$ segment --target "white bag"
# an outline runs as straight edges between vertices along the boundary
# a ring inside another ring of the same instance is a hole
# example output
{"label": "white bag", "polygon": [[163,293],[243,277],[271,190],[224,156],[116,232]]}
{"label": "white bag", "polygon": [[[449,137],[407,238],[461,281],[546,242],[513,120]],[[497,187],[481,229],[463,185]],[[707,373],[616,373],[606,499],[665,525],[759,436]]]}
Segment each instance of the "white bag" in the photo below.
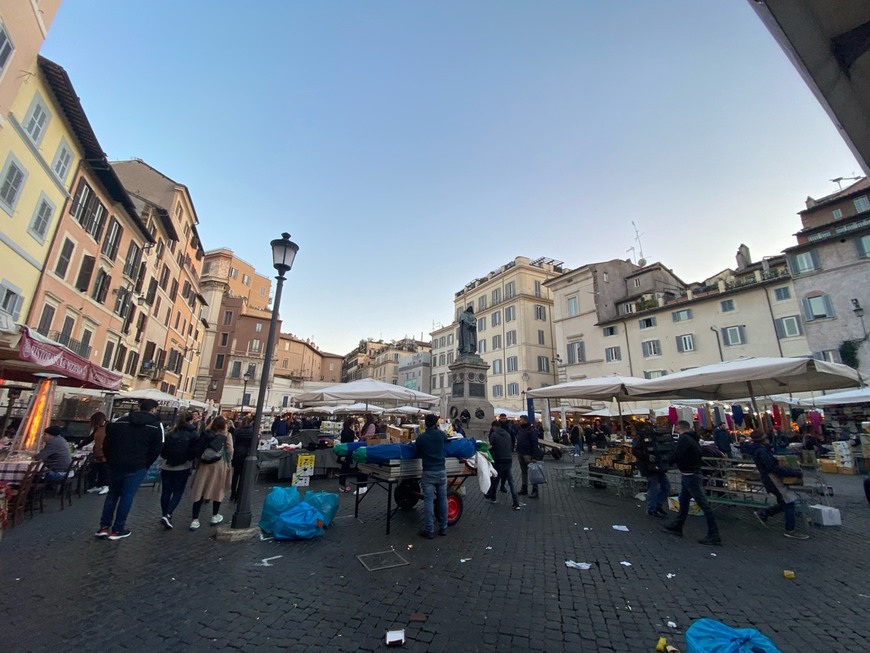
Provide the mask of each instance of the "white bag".
{"label": "white bag", "polygon": [[491,481],[492,477],[497,476],[497,472],[483,453],[477,452],[473,458],[475,467],[477,471],[477,476],[481,492],[485,494],[489,492],[491,485]]}

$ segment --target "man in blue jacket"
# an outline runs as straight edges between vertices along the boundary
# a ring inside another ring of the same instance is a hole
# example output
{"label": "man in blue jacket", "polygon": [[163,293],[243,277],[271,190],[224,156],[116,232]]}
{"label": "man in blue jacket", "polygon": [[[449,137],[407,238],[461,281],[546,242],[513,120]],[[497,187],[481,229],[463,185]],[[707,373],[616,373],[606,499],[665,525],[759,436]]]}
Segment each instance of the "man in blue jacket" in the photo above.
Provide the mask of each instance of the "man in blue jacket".
{"label": "man in blue jacket", "polygon": [[416,439],[416,456],[422,459],[422,468],[421,487],[424,500],[424,527],[420,535],[428,539],[434,539],[434,509],[436,497],[438,502],[439,522],[439,535],[446,536],[448,523],[447,514],[447,480],[444,449],[447,439],[445,434],[437,427],[439,417],[429,413],[425,417],[426,430]]}
{"label": "man in blue jacket", "polygon": [[788,490],[780,479],[786,477],[792,477],[801,475],[800,470],[784,468],[780,467],[776,458],[771,450],[768,437],[760,431],[754,431],[751,435],[751,454],[756,466],[759,471],[762,483],[768,493],[774,496],[777,502],[776,506],[756,511],[755,515],[765,526],[769,517],[784,511],[785,525],[784,536],[795,539],[808,539],[808,535],[796,531],[795,502],[790,495]]}
{"label": "man in blue jacket", "polygon": [[528,493],[528,467],[532,462],[541,460],[543,456],[540,449],[538,441],[538,435],[536,431],[532,426],[527,415],[521,415],[519,419],[519,426],[516,443],[516,450],[521,472],[521,489],[518,495],[527,495],[531,498],[539,498],[538,485],[532,485],[531,493]]}

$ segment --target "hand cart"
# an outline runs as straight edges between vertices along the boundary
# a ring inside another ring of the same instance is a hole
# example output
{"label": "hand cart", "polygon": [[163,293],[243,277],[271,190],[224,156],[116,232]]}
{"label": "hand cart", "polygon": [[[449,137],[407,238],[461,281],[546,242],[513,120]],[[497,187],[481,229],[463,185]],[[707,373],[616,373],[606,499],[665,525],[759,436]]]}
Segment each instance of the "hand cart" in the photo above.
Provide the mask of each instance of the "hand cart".
{"label": "hand cart", "polygon": [[548,440],[543,440],[539,439],[538,443],[544,454],[549,453],[555,460],[559,460],[565,455],[570,455],[577,450],[572,445],[568,445]]}
{"label": "hand cart", "polygon": [[[418,458],[409,460],[392,460],[379,464],[359,463],[358,468],[360,472],[368,475],[368,481],[359,483],[357,488],[364,487],[368,490],[373,486],[379,486],[387,491],[386,520],[386,534],[390,534],[391,520],[398,509],[412,509],[422,497],[420,482],[422,471],[422,462]],[[468,477],[476,476],[476,471],[466,466],[464,461],[454,458],[446,458],[447,485],[448,525],[452,526],[460,520],[463,512],[463,499],[459,491]],[[355,494],[355,509],[354,516],[358,519],[359,505],[369,493],[360,494],[357,490]]]}

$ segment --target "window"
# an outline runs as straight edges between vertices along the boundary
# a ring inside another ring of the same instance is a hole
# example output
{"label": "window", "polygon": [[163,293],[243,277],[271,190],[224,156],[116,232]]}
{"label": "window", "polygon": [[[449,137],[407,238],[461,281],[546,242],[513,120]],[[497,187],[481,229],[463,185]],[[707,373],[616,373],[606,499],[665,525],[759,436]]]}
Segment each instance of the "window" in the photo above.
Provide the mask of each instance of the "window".
{"label": "window", "polygon": [[649,340],[642,342],[642,347],[643,357],[647,358],[655,356],[660,356],[662,353],[660,342],[659,340]]}
{"label": "window", "polygon": [[38,146],[45,132],[45,129],[51,117],[41,97],[37,94],[33,100],[23,122],[23,127],[33,143]]}
{"label": "window", "polygon": [[243,284],[246,285],[250,285],[251,281],[251,277],[247,274],[243,274],[242,279]]}
{"label": "window", "polygon": [[802,335],[802,331],[800,317],[796,315],[794,316],[789,316],[777,319],[774,322],[776,333],[779,339],[792,337],[796,337]]}
{"label": "window", "polygon": [[503,385],[499,384],[495,384],[492,389],[493,397],[499,397],[503,396]]}
{"label": "window", "polygon": [[573,364],[585,362],[585,345],[583,341],[575,341],[573,342],[569,342],[567,346],[567,364]]}
{"label": "window", "polygon": [[567,316],[571,317],[575,316],[579,314],[578,302],[578,298],[575,296],[567,298],[566,312]]}
{"label": "window", "polygon": [[261,323],[256,323],[255,326],[255,332],[260,333],[262,332],[263,328],[263,324]]}
{"label": "window", "polygon": [[517,396],[520,392],[518,383],[509,383],[507,386],[507,392],[508,396]]}
{"label": "window", "polygon": [[641,282],[640,278],[636,278],[633,280],[633,284],[635,288],[639,288],[641,284],[640,282]]}
{"label": "window", "polygon": [[484,294],[478,298],[477,303],[477,309],[478,311],[482,311],[486,309],[487,307],[487,298]]}
{"label": "window", "polygon": [[505,299],[513,298],[516,294],[515,281],[509,281],[505,286]]}
{"label": "window", "polygon": [[124,266],[123,273],[126,276],[132,278],[138,275],[140,269],[141,255],[142,251],[139,245],[135,242],[131,241],[129,244]]}
{"label": "window", "polygon": [[40,243],[44,243],[52,216],[54,211],[54,207],[48,199],[41,193],[36,209],[29,225],[28,230]]}
{"label": "window", "polygon": [[502,335],[496,335],[492,337],[492,350],[498,350],[502,348]]}
{"label": "window", "polygon": [[839,352],[839,350],[835,349],[825,350],[813,354],[813,357],[819,360],[835,363],[841,363],[842,361]]}
{"label": "window", "polygon": [[441,366],[447,365],[446,360],[446,356],[443,352],[439,357],[439,362],[437,363]]}
{"label": "window", "polygon": [[731,326],[722,329],[722,340],[724,345],[730,346],[746,344],[745,328],[741,325]]}
{"label": "window", "polygon": [[511,356],[507,358],[506,362],[507,366],[507,372],[514,372],[518,371],[518,356]]}
{"label": "window", "polygon": [[844,216],[841,209],[834,209],[832,212],[832,217],[835,219],[840,219]]}
{"label": "window", "polygon": [[51,326],[56,312],[56,308],[50,304],[46,303],[43,308],[37,328],[37,332],[43,335],[47,336],[51,329]]}
{"label": "window", "polygon": [[175,301],[177,297],[178,293],[179,284],[177,279],[173,279],[170,286],[169,295],[170,300]]}
{"label": "window", "polygon": [[224,368],[225,356],[224,354],[219,354],[216,356],[215,363],[215,369],[220,370]]}
{"label": "window", "polygon": [[230,333],[225,332],[221,334],[220,347],[224,347],[228,346],[229,334]]}
{"label": "window", "polygon": [[233,320],[233,312],[231,311],[225,311],[223,324],[226,325],[231,325]]}
{"label": "window", "polygon": [[454,353],[450,351],[447,355],[446,364],[449,365],[453,363],[454,357]]}
{"label": "window", "polygon": [[88,290],[93,273],[95,262],[94,256],[84,255],[82,259],[82,263],[80,268],[78,277],[76,283],[76,287],[79,291],[84,293]]}
{"label": "window", "polygon": [[10,153],[0,176],[0,201],[9,213],[13,212],[22,190],[26,177],[24,169],[14,156]]}
{"label": "window", "polygon": [[643,318],[639,320],[639,329],[645,329],[652,328],[656,326],[656,317],[646,317],[648,318]]}
{"label": "window", "polygon": [[684,309],[678,311],[672,312],[672,321],[675,322],[687,321],[692,319],[692,309]]}
{"label": "window", "polygon": [[229,274],[230,278],[235,279],[238,277],[238,272],[236,268],[232,267],[230,267]]}
{"label": "window", "polygon": [[100,241],[102,236],[102,231],[106,213],[105,207],[94,194],[92,189],[84,179],[80,179],[78,187],[70,210],[71,214],[80,224],[95,240]]}
{"label": "window", "polygon": [[73,160],[73,155],[66,141],[62,138],[57,150],[51,168],[63,184],[65,182]]}
{"label": "window", "polygon": [[536,305],[534,310],[535,314],[535,320],[546,320],[546,310],[545,306],[541,305]]}
{"label": "window", "polygon": [[792,275],[796,276],[808,272],[815,270],[820,269],[820,262],[816,251],[810,251],[788,256],[788,260]]}
{"label": "window", "polygon": [[618,345],[613,347],[609,347],[605,349],[605,358],[606,362],[615,362],[621,360],[621,349]]}
{"label": "window", "polygon": [[677,351],[681,353],[691,352],[695,351],[693,334],[687,334],[683,335],[676,336]]}
{"label": "window", "polygon": [[538,280],[537,279],[534,283],[534,293],[535,297],[542,297],[542,282]]}
{"label": "window", "polygon": [[540,345],[544,345],[546,344],[545,339],[545,334],[544,330],[538,330],[538,344]]}
{"label": "window", "polygon": [[727,299],[729,300],[724,300],[720,302],[720,310],[722,313],[733,312],[735,309],[734,299]]}
{"label": "window", "polygon": [[104,241],[101,249],[101,253],[108,257],[110,260],[115,261],[123,233],[123,229],[117,219],[112,217],[109,223]]}
{"label": "window", "polygon": [[494,306],[501,302],[501,288],[497,288],[491,291],[491,305]]}
{"label": "window", "polygon": [[241,361],[233,361],[230,372],[230,378],[238,379],[241,378],[241,365],[242,365]]}
{"label": "window", "polygon": [[644,379],[650,379],[659,378],[667,375],[666,370],[650,370],[648,371],[644,371]]}
{"label": "window", "polygon": [[608,327],[603,327],[603,336],[606,337],[615,336],[617,333],[617,327],[615,326],[606,326]]}
{"label": "window", "polygon": [[478,347],[477,349],[478,353],[485,353],[486,351],[486,339],[482,339],[478,341]]}
{"label": "window", "polygon": [[477,332],[481,332],[486,330],[486,317],[482,317],[477,320]]}
{"label": "window", "polygon": [[865,258],[870,257],[870,235],[866,235],[856,240],[856,244],[858,252],[858,256],[861,258]]}
{"label": "window", "polygon": [[258,339],[252,339],[250,342],[250,351],[253,352],[258,352],[260,351],[261,341]]}
{"label": "window", "polygon": [[0,284],[0,309],[10,315],[14,321],[18,319],[21,307],[24,299],[19,288],[12,285],[4,279]]}
{"label": "window", "polygon": [[791,293],[789,287],[785,286],[774,289],[775,301],[785,301],[791,299]]}
{"label": "window", "polygon": [[517,333],[514,329],[506,333],[506,346],[512,346],[517,344]]}
{"label": "window", "polygon": [[492,314],[490,319],[491,323],[492,326],[496,326],[501,324],[501,311],[497,311]]}
{"label": "window", "polygon": [[447,345],[452,345],[454,341],[454,335],[453,333],[449,333],[447,336]]}
{"label": "window", "polygon": [[0,76],[4,72],[14,50],[14,47],[4,26],[0,23]]}
{"label": "window", "polygon": [[550,366],[548,357],[544,356],[538,356],[537,359],[538,372],[546,373],[550,373]]}
{"label": "window", "polygon": [[861,213],[870,210],[870,200],[868,200],[868,196],[864,195],[857,198],[853,201],[854,206],[857,213]]}
{"label": "window", "polygon": [[630,302],[629,303],[625,303],[621,305],[621,310],[622,314],[633,314],[635,311],[635,304]]}
{"label": "window", "polygon": [[806,298],[802,300],[804,313],[804,317],[808,322],[816,319],[830,318],[835,316],[831,299],[829,295],[820,295],[812,297]]}
{"label": "window", "polygon": [[515,318],[516,306],[509,306],[504,309],[505,318],[505,322],[512,322]]}
{"label": "window", "polygon": [[502,374],[503,370],[502,359],[497,359],[493,361],[492,368],[492,373],[495,375]]}

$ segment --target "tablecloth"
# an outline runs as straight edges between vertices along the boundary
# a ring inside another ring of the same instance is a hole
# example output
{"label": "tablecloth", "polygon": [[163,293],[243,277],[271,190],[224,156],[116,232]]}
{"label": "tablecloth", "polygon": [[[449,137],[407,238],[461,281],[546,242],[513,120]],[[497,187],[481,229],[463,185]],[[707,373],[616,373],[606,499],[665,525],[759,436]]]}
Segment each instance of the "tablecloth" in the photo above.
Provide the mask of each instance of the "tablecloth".
{"label": "tablecloth", "polygon": [[11,485],[19,485],[22,481],[32,461],[0,461],[0,481],[8,483]]}

